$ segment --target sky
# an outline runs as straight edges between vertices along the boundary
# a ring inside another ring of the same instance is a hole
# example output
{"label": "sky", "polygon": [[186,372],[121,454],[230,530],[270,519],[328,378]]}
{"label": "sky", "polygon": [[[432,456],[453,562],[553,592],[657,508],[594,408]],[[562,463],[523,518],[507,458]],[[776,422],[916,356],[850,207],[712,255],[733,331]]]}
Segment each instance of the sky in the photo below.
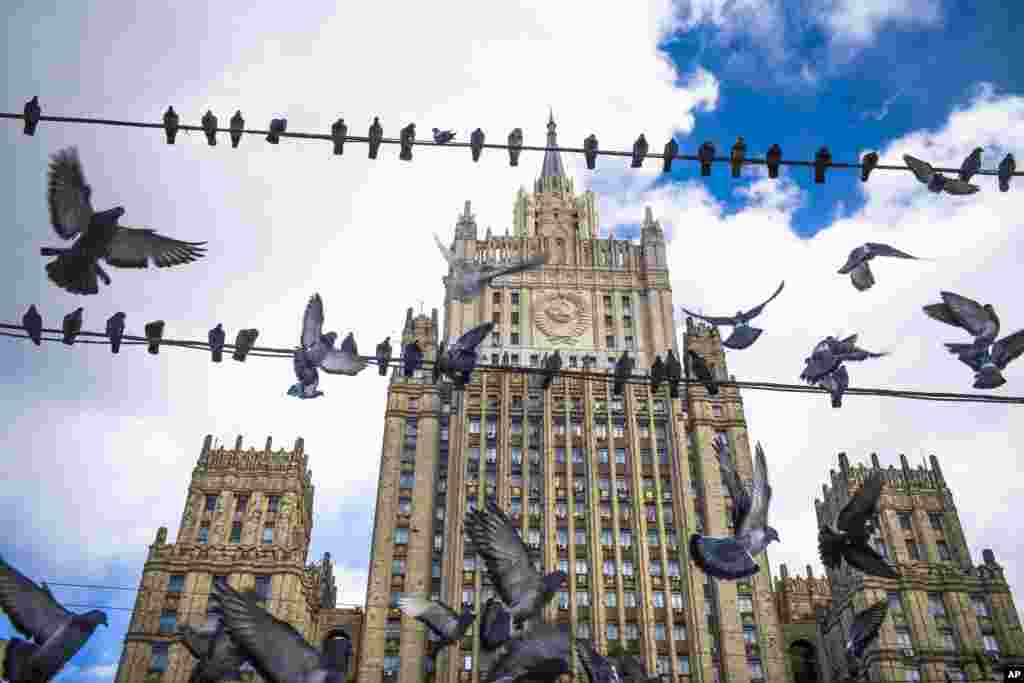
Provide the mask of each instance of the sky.
{"label": "sky", "polygon": [[[1024,148],[1024,75],[1011,68],[1012,27],[1024,24],[1024,6],[944,0],[658,0],[647,3],[501,3],[481,12],[479,3],[303,3],[301,12],[254,0],[243,15],[224,2],[13,2],[6,25],[3,110],[16,113],[36,94],[46,114],[157,121],[169,104],[190,124],[211,108],[224,125],[237,108],[253,127],[285,115],[290,131],[326,132],[340,115],[359,136],[377,115],[389,137],[412,121],[422,136],[433,127],[455,129],[463,141],[478,126],[494,141],[522,126],[528,144],[543,144],[549,105],[553,108],[561,144],[577,146],[593,131],[604,148],[628,149],[642,131],[657,151],[672,134],[687,154],[710,138],[723,154],[741,134],[752,157],[778,142],[786,157],[809,159],[824,143],[837,161],[856,161],[867,149],[896,164],[904,152],[955,167],[974,146],[983,146],[985,168]],[[130,334],[155,318],[166,320],[166,337],[200,339],[219,321],[229,333],[256,326],[261,346],[293,346],[306,300],[315,291],[324,297],[327,329],[354,331],[364,353],[401,329],[407,307],[440,307],[444,270],[430,233],[449,239],[468,199],[481,230],[510,228],[515,191],[539,174],[541,154],[524,152],[516,169],[495,149],[473,164],[467,151],[420,149],[407,164],[388,146],[374,162],[357,143],[335,158],[329,143],[286,139],[276,147],[250,135],[233,151],[223,135],[215,149],[198,133],[181,133],[173,147],[155,130],[41,123],[34,138],[22,135],[20,121],[0,121],[0,203],[9,212],[0,260],[2,321],[16,322],[33,302],[49,327],[82,304],[86,329],[99,330],[112,312],[125,311]],[[0,555],[37,581],[134,588],[158,526],[177,531],[187,486],[205,434],[261,448],[267,435],[286,448],[304,436],[317,495],[310,562],[331,551],[342,605],[363,603],[387,386],[376,373],[322,379],[323,399],[300,402],[284,395],[293,378],[290,361],[260,358],[214,365],[204,353],[168,348],[155,357],[130,347],[113,357],[103,345],[42,345],[0,337],[0,423],[8,424],[0,497]],[[578,188],[598,192],[601,232],[633,237],[648,205],[670,236],[668,254],[675,303],[722,315],[760,302],[784,279],[787,288],[758,321],[767,331],[753,348],[727,356],[736,378],[793,383],[812,344],[827,334],[859,332],[862,346],[892,355],[850,367],[851,385],[971,393],[971,372],[946,354],[940,342],[962,340],[920,311],[946,289],[995,305],[1008,333],[1024,325],[1024,304],[1014,291],[1024,250],[1024,187],[999,194],[994,178],[980,177],[981,192],[968,198],[931,194],[907,173],[876,172],[865,185],[855,172],[834,170],[817,186],[807,168],[785,168],[776,181],[749,167],[738,181],[721,165],[706,179],[689,163],[662,177],[657,159],[634,171],[623,158],[600,157],[592,173],[576,155],[562,157]],[[1024,491],[1015,444],[1024,438],[1017,407],[848,396],[836,411],[824,396],[747,391],[743,396],[751,438],[764,444],[775,491],[771,519],[783,540],[768,551],[773,571],[818,563],[813,502],[842,450],[859,463],[877,451],[883,467],[936,454],[952,490],[975,564],[992,547],[1012,587],[1024,585],[1024,555],[1016,538],[1016,507]],[[109,270],[114,283],[86,299],[48,283],[38,248],[61,242],[48,226],[45,173],[50,153],[77,144],[96,207],[124,206],[123,224],[209,245],[207,258],[175,269]],[[116,669],[135,592],[53,587],[62,602],[117,607],[58,681],[109,681]],[[876,288],[859,293],[836,271],[850,249],[866,241],[883,241],[931,260],[875,263]],[[1002,395],[1024,395],[1024,364],[1009,367]]]}

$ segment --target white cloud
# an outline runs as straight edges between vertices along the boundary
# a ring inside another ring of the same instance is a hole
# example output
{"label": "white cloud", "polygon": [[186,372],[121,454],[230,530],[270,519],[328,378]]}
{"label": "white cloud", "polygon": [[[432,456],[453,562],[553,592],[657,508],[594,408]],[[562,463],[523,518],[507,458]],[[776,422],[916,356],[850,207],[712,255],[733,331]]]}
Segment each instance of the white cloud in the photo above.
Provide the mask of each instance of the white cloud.
{"label": "white cloud", "polygon": [[930,27],[942,21],[942,6],[939,0],[824,0],[818,11],[818,19],[829,31],[833,39],[838,42],[864,45],[875,42],[882,28],[887,24]]}

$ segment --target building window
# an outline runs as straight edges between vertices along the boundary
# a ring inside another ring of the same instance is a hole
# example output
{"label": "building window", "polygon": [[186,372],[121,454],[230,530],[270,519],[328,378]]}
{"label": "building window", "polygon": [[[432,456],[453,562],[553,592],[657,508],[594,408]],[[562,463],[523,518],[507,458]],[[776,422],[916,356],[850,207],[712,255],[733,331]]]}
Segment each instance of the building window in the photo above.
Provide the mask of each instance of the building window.
{"label": "building window", "polygon": [[501,315],[500,311],[494,311],[492,314],[492,321],[495,325],[499,325],[501,321]]}
{"label": "building window", "polygon": [[255,578],[255,591],[260,601],[269,601],[271,594],[271,576],[267,575],[257,575]]}
{"label": "building window", "polygon": [[559,609],[564,610],[568,610],[569,606],[569,595],[568,591],[559,591],[557,595]]}
{"label": "building window", "polygon": [[266,524],[263,529],[262,538],[262,544],[272,544],[274,535],[274,526],[271,524]]}
{"label": "building window", "polygon": [[538,367],[539,363],[539,354],[530,354],[530,367],[534,367],[534,368]]}
{"label": "building window", "polygon": [[582,621],[577,624],[576,633],[578,638],[587,639],[591,638],[591,626],[589,622]]}
{"label": "building window", "polygon": [[617,593],[613,591],[608,591],[610,592],[605,593],[605,606],[608,608],[617,608]]}
{"label": "building window", "polygon": [[685,655],[677,656],[677,673],[679,674],[686,675],[690,674],[690,664],[689,657]]}
{"label": "building window", "polygon": [[906,544],[909,557],[912,561],[920,561],[920,551],[916,543],[913,539],[906,539]]}
{"label": "building window", "polygon": [[159,634],[174,634],[177,626],[177,612],[174,610],[162,610],[159,621]]}
{"label": "building window", "polygon": [[471,672],[473,668],[473,656],[470,654],[468,654],[463,656],[463,670],[467,672]]}
{"label": "building window", "polygon": [[217,495],[208,494],[205,498],[205,512],[214,512],[216,509],[216,505],[218,497]]}
{"label": "building window", "polygon": [[683,610],[683,598],[682,593],[678,592],[673,592],[671,595],[671,605],[673,609],[678,610]]}
{"label": "building window", "polygon": [[576,591],[576,601],[577,607],[590,607],[590,594],[585,591]]}
{"label": "building window", "polygon": [[984,650],[988,653],[993,653],[997,654],[1001,651],[999,645],[994,635],[984,633],[982,637]]}
{"label": "building window", "polygon": [[199,527],[197,541],[200,544],[207,544],[209,539],[210,526],[209,522],[202,522]]}
{"label": "building window", "polygon": [[909,629],[902,627],[897,627],[895,630],[897,646],[902,649],[912,649],[912,644]]}
{"label": "building window", "polygon": [[747,595],[738,595],[737,602],[738,611],[742,614],[749,613],[753,613],[753,609],[752,598]]}
{"label": "building window", "polygon": [[462,602],[464,606],[475,605],[475,590],[471,588],[463,589],[462,598]]}
{"label": "building window", "polygon": [[654,608],[659,609],[665,609],[665,597],[664,592],[660,591],[653,591],[652,594],[653,604]]}
{"label": "building window", "polygon": [[990,616],[990,613],[984,596],[979,595],[971,596],[971,603],[977,617],[981,617],[986,618]]}
{"label": "building window", "polygon": [[661,563],[652,557],[652,560],[648,568],[649,573],[653,577],[662,577],[662,568]]}
{"label": "building window", "polygon": [[764,673],[762,664],[760,659],[752,659],[747,661],[752,681],[764,680]]}
{"label": "building window", "polygon": [[520,334],[516,332],[510,333],[510,345],[520,345]]}
{"label": "building window", "polygon": [[470,434],[480,434],[480,417],[474,417],[470,419]]}
{"label": "building window", "polygon": [[241,539],[242,523],[237,521],[232,523],[229,539],[229,543],[239,543]]}
{"label": "building window", "polygon": [[898,512],[897,517],[899,525],[902,530],[908,531],[912,530],[912,525],[911,514],[908,512]]}
{"label": "building window", "polygon": [[272,495],[268,497],[268,505],[267,512],[272,513],[276,513],[279,511],[280,503],[280,496]]}
{"label": "building window", "polygon": [[396,527],[394,535],[394,544],[399,545],[404,545],[408,543],[409,533],[408,528],[404,527]]}
{"label": "building window", "polygon": [[609,640],[618,640],[619,636],[619,633],[617,624],[609,623],[606,628],[607,638]]}
{"label": "building window", "polygon": [[660,623],[656,623],[654,627],[655,641],[666,641],[666,629],[665,624]]}
{"label": "building window", "polygon": [[518,292],[510,292],[510,302],[512,306],[519,306],[520,295]]}
{"label": "building window", "polygon": [[611,349],[615,349],[615,339],[614,335],[607,335],[605,339],[606,348]]}
{"label": "building window", "polygon": [[603,304],[605,308],[611,308],[612,306],[612,297],[607,295],[603,297]]}
{"label": "building window", "polygon": [[937,593],[928,593],[928,614],[934,618],[943,618],[946,616],[946,612],[942,597],[942,595]]}
{"label": "building window", "polygon": [[939,558],[939,560],[944,562],[948,562],[952,561],[952,556],[949,547],[945,541],[937,541],[936,545]]}
{"label": "building window", "polygon": [[164,642],[162,643],[152,643],[151,648],[151,655],[149,667],[149,672],[165,672],[168,666],[169,643]]}
{"label": "building window", "polygon": [[236,518],[240,517],[241,515],[245,513],[248,505],[249,497],[246,495],[240,495],[236,498],[235,515]]}
{"label": "building window", "polygon": [[403,515],[410,515],[412,505],[411,498],[403,497],[398,499],[398,514]]}
{"label": "building window", "polygon": [[905,680],[909,683],[921,683],[921,673],[919,668],[915,667],[908,667],[906,670],[906,676]]}
{"label": "building window", "polygon": [[169,576],[167,592],[173,594],[177,594],[182,592],[184,587],[185,578],[185,574],[173,574]]}
{"label": "building window", "polygon": [[622,562],[622,572],[623,576],[630,577],[634,576],[634,563],[630,560],[626,560]]}
{"label": "building window", "polygon": [[401,472],[399,478],[399,489],[412,489],[414,484],[414,474],[410,472]]}
{"label": "building window", "polygon": [[633,321],[631,316],[627,314],[623,318],[623,328],[633,328]]}
{"label": "building window", "polygon": [[952,630],[948,629],[940,629],[939,634],[943,649],[948,652],[955,652],[957,648],[954,636]]}
{"label": "building window", "polygon": [[401,576],[405,574],[405,560],[401,558],[393,559],[392,566],[392,574]]}
{"label": "building window", "polygon": [[636,623],[628,623],[625,627],[625,639],[631,641],[639,639],[639,629]]}
{"label": "building window", "polygon": [[717,418],[721,418],[723,415],[723,410],[721,405],[715,404],[712,407],[712,413],[713,417]]}
{"label": "building window", "polygon": [[625,591],[623,594],[623,604],[625,608],[631,609],[635,609],[637,606],[637,597],[635,591]]}
{"label": "building window", "polygon": [[[616,448],[615,453],[615,461],[617,465],[626,465],[627,463],[626,448]],[[615,426],[617,438],[622,436],[621,430],[624,428],[621,423],[617,423]]]}
{"label": "building window", "polygon": [[685,641],[687,638],[686,627],[681,624],[673,624],[672,636],[673,640],[678,641]]}
{"label": "building window", "polygon": [[626,349],[632,350],[636,349],[635,341],[633,336],[625,336],[624,341]]}
{"label": "building window", "polygon": [[500,291],[495,291],[492,295],[492,302],[497,305],[500,305],[502,301],[502,295]]}

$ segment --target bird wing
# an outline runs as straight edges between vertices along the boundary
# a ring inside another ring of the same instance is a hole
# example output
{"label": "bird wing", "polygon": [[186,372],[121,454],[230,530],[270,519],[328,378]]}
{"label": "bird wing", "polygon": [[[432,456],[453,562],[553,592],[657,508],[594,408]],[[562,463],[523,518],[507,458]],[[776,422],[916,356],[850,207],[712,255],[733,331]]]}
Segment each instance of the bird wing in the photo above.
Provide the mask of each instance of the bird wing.
{"label": "bird wing", "polygon": [[19,632],[41,644],[50,639],[72,616],[70,612],[57,603],[50,592],[40,587],[13,567],[0,558],[0,608]]}
{"label": "bird wing", "polygon": [[964,160],[959,171],[959,179],[963,181],[969,180],[971,176],[977,173],[980,168],[981,162],[981,153],[974,149]]}
{"label": "bird wing", "polygon": [[85,232],[89,227],[94,211],[90,201],[91,187],[85,182],[84,173],[75,147],[69,147],[54,154],[51,161],[49,173],[48,199],[51,223],[57,234],[64,239],[69,239],[77,234]]}
{"label": "bird wing", "polygon": [[434,238],[436,243],[445,259],[450,266],[454,267],[460,261],[456,255],[455,252],[444,246],[444,245],[438,236],[434,233]]}
{"label": "bird wing", "polygon": [[837,522],[837,528],[851,536],[861,538],[867,538],[867,524],[876,512],[877,504],[882,491],[883,481],[882,475],[876,472],[869,476],[838,515]]}
{"label": "bird wing", "polygon": [[220,621],[213,635],[213,641],[211,651],[211,660],[216,672],[235,672],[247,659],[245,652],[241,646],[230,636],[223,621]]}
{"label": "bird wing", "polygon": [[857,348],[858,334],[852,334],[845,338],[834,343],[834,347],[829,347],[833,354],[853,353]]}
{"label": "bird wing", "polygon": [[719,579],[736,580],[755,574],[759,571],[759,566],[741,542],[734,538],[715,538],[692,534],[689,545],[691,559],[704,573]]}
{"label": "bird wing", "polygon": [[941,292],[940,294],[943,300],[963,327],[975,337],[984,333],[988,324],[992,321],[990,314],[976,301],[952,292]]}
{"label": "bird wing", "polygon": [[838,271],[839,274],[847,274],[856,267],[864,260],[865,252],[865,246],[861,245],[851,250],[845,263]]}
{"label": "bird wing", "polygon": [[194,658],[198,659],[202,659],[210,653],[211,647],[214,640],[215,632],[204,632],[196,630],[188,625],[183,625],[179,627],[179,638]]}
{"label": "bird wing", "polygon": [[641,662],[634,656],[627,654],[621,654],[615,658],[620,670],[623,683],[639,683],[647,678],[647,671]]}
{"label": "bird wing", "polygon": [[881,555],[865,542],[846,546],[843,552],[844,557],[849,565],[866,574],[882,578],[897,579],[901,575],[889,565]]}
{"label": "bird wing", "polygon": [[115,233],[104,258],[110,265],[123,268],[146,268],[150,260],[159,268],[168,267],[193,262],[204,255],[205,250],[202,246],[207,242],[188,242],[166,237],[150,229],[138,229],[121,226]]}
{"label": "bird wing", "polygon": [[979,186],[963,181],[956,179],[947,179],[942,189],[947,193],[953,195],[968,195],[976,193],[980,190]]}
{"label": "bird wing", "polygon": [[718,325],[725,326],[734,325],[738,322],[735,317],[722,317],[704,316],[690,311],[681,306],[680,309],[686,314],[692,317],[698,318],[707,322],[713,325]]}
{"label": "bird wing", "polygon": [[818,544],[819,556],[824,567],[833,569],[838,568],[841,564],[843,555],[841,537],[830,530],[826,527],[819,527]]}
{"label": "bird wing", "polygon": [[868,262],[864,261],[854,267],[850,273],[851,282],[858,291],[865,291],[875,284],[875,279]]}
{"label": "bird wing", "polygon": [[703,357],[688,348],[687,355],[690,360],[690,364],[694,374],[697,378],[705,381],[712,378],[710,369]]}
{"label": "bird wing", "polygon": [[428,628],[439,636],[450,640],[456,638],[459,625],[459,615],[444,603],[431,601],[419,595],[409,595],[399,599],[398,604],[403,612],[425,624]]}
{"label": "bird wing", "polygon": [[303,350],[298,348],[293,355],[293,366],[296,377],[302,385],[311,385],[318,382],[318,374],[317,367],[309,363]]}
{"label": "bird wing", "polygon": [[467,533],[477,552],[483,558],[501,599],[508,605],[516,605],[528,592],[540,590],[541,576],[532,565],[527,547],[503,512],[492,502],[488,501],[485,510],[477,509],[468,516],[465,525]]}
{"label": "bird wing", "polygon": [[867,243],[867,245],[871,251],[875,256],[885,256],[902,258],[907,259],[917,259],[917,257],[886,244],[880,243]]}
{"label": "bird wing", "polygon": [[222,582],[215,582],[212,594],[222,607],[224,623],[230,635],[243,650],[264,679],[284,682],[302,680],[304,674],[319,667],[321,658],[318,652],[307,644],[301,635],[289,624],[276,618],[255,603]]}
{"label": "bird wing", "polygon": [[882,623],[886,617],[888,606],[888,599],[883,599],[855,615],[850,631],[849,640],[855,657],[859,657],[866,649],[869,644],[878,636]]}
{"label": "bird wing", "polygon": [[738,474],[731,464],[731,452],[729,448],[728,441],[723,435],[717,435],[712,444],[718,458],[723,480],[733,500],[733,524],[737,533],[743,524],[751,509],[751,498]]}
{"label": "bird wing", "polygon": [[320,344],[321,340],[324,318],[323,302],[318,292],[310,298],[304,313],[302,330],[300,338],[300,343],[303,348],[308,348],[312,346]]}
{"label": "bird wing", "polygon": [[1020,356],[1024,351],[1024,330],[1020,330],[999,340],[993,344],[992,351],[992,360],[1001,370],[1006,368],[1008,364]]}
{"label": "bird wing", "polygon": [[758,316],[762,312],[766,305],[776,298],[780,294],[784,287],[785,283],[783,280],[777,289],[767,300],[744,313],[744,318],[749,321]]}
{"label": "bird wing", "polygon": [[928,304],[922,308],[924,313],[933,319],[955,327],[964,327],[950,307],[944,303]]}
{"label": "bird wing", "polygon": [[540,267],[547,263],[548,258],[546,254],[539,256],[530,258],[508,266],[494,267],[490,268],[487,277],[491,279],[529,270]]}
{"label": "bird wing", "polygon": [[753,485],[750,500],[750,510],[743,520],[742,527],[737,529],[737,536],[743,536],[759,529],[764,530],[767,526],[767,519],[772,493],[772,488],[769,483],[765,454],[761,445],[757,442],[755,449]]}
{"label": "bird wing", "polygon": [[343,340],[339,349],[330,349],[319,363],[321,369],[330,374],[345,374],[354,375],[366,367],[367,363],[360,358],[353,333],[350,332]]}
{"label": "bird wing", "polygon": [[909,155],[903,155],[903,159],[907,165],[912,171],[915,176],[921,183],[928,184],[931,180],[935,172],[932,166],[926,162]]}
{"label": "bird wing", "polygon": [[494,323],[489,321],[471,329],[458,338],[458,340],[450,347],[449,351],[452,355],[456,355],[460,353],[475,353],[476,348],[484,341],[494,328]]}

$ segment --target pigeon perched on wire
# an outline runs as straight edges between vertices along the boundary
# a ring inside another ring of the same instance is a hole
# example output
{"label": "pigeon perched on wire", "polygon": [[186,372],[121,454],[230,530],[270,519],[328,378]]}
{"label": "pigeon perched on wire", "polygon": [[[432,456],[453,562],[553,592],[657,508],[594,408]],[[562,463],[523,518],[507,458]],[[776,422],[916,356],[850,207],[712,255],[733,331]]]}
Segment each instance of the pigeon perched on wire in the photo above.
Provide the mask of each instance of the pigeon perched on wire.
{"label": "pigeon perched on wire", "polygon": [[179,129],[179,116],[172,106],[170,105],[163,116],[163,125],[165,132],[166,140],[167,144],[174,144],[177,133]]}
{"label": "pigeon perched on wire", "polygon": [[467,513],[464,525],[466,533],[476,551],[482,558],[497,592],[517,625],[539,613],[568,579],[567,573],[556,571],[542,576],[533,566],[528,549],[516,531],[515,527],[493,501],[488,500],[484,508],[473,510]]}
{"label": "pigeon perched on wire", "polygon": [[973,353],[973,345],[963,344],[946,344],[951,353],[957,354],[961,361],[965,363],[975,371],[975,380],[973,385],[974,389],[993,389],[1001,386],[1007,382],[1002,374],[1008,364],[1019,357],[1024,351],[1024,330],[1020,330],[997,341],[989,348],[979,353]]}
{"label": "pigeon perched on wire", "polygon": [[974,300],[952,292],[944,291],[939,293],[943,302],[923,306],[925,314],[937,321],[965,330],[975,338],[972,344],[946,344],[946,348],[964,358],[982,353],[995,342],[1000,330],[1000,320],[991,304],[981,304]]}
{"label": "pigeon perched on wire", "polygon": [[969,182],[973,176],[979,172],[981,168],[981,159],[984,148],[977,147],[965,158],[959,170],[958,179],[964,182]]}
{"label": "pigeon perched on wire", "polygon": [[659,354],[657,355],[650,369],[650,379],[652,390],[657,391],[662,383],[666,381],[667,377],[667,369]]}
{"label": "pigeon perched on wire", "polygon": [[567,624],[541,623],[531,629],[521,638],[514,638],[508,641],[505,647],[506,651],[490,668],[485,678],[481,677],[484,683],[513,683],[520,681],[555,683],[560,675],[572,672],[572,638]]}
{"label": "pigeon perched on wire", "polygon": [[937,171],[928,163],[909,155],[904,155],[903,159],[918,180],[927,186],[930,191],[934,193],[945,192],[952,195],[969,195],[978,191],[980,187],[955,178],[950,178]]}
{"label": "pigeon perched on wire", "polygon": [[405,377],[412,377],[416,369],[420,367],[422,363],[424,354],[419,345],[418,340],[414,340],[404,346],[402,359],[403,363],[403,373]]}
{"label": "pigeon perched on wire", "polygon": [[85,644],[99,625],[108,626],[106,613],[95,609],[81,614],[72,613],[59,604],[44,583],[41,588],[0,557],[0,611],[8,618],[15,629],[32,642],[16,638],[9,639],[0,676],[11,683],[44,683],[52,679],[75,655]]}
{"label": "pigeon perched on wire", "polygon": [[230,120],[230,137],[232,148],[237,148],[240,142],[244,128],[244,119],[241,114],[240,110],[237,110]]}
{"label": "pigeon perched on wire", "polygon": [[768,479],[766,460],[763,449],[759,443],[755,446],[754,471],[752,490],[748,493],[733,465],[728,442],[724,436],[718,435],[712,443],[719,461],[723,480],[734,502],[732,517],[734,532],[732,537],[716,538],[695,534],[691,536],[689,545],[691,557],[695,563],[704,573],[719,579],[736,580],[751,576],[759,571],[759,566],[753,558],[764,551],[770,542],[780,540],[777,531],[766,523],[772,492]]}
{"label": "pigeon perched on wire", "polygon": [[683,373],[683,369],[682,365],[672,349],[667,350],[665,365],[666,367],[666,378],[669,384],[670,390],[670,398],[679,398],[679,384],[682,379]]}
{"label": "pigeon perched on wire", "polygon": [[24,106],[23,112],[24,114],[24,127],[23,131],[25,135],[33,136],[41,116],[41,108],[38,101],[38,96],[33,96]]}
{"label": "pigeon perched on wire", "polygon": [[294,374],[299,381],[288,388],[287,395],[303,399],[310,399],[325,395],[318,388],[319,377],[317,366],[311,362],[303,349],[299,348],[294,351],[293,358]]}
{"label": "pigeon perched on wire", "polygon": [[222,362],[222,355],[225,342],[226,336],[221,323],[219,323],[208,332],[208,342],[211,349],[212,357],[212,361],[217,363]]}
{"label": "pigeon perched on wire", "polygon": [[287,119],[283,118],[275,118],[270,121],[268,133],[266,137],[267,142],[275,145],[279,144],[281,134],[285,133],[287,129]]}
{"label": "pigeon perched on wire", "polygon": [[430,654],[434,659],[443,647],[458,643],[463,639],[476,617],[471,606],[465,606],[461,614],[457,613],[447,605],[441,602],[428,600],[421,595],[410,595],[399,598],[398,603],[401,610],[407,615],[414,618],[427,626],[430,632],[436,634],[438,644]]}
{"label": "pigeon perched on wire", "polygon": [[392,348],[390,344],[390,337],[386,337],[376,348],[376,359],[378,364],[379,376],[386,376],[391,358],[392,354]]}
{"label": "pigeon perched on wire", "polygon": [[884,481],[882,473],[874,470],[866,479],[840,512],[834,523],[820,527],[818,540],[820,557],[825,567],[837,570],[844,560],[849,566],[869,575],[895,580],[900,576],[870,544],[872,521],[877,513],[878,502],[881,495]]}
{"label": "pigeon perched on wire", "polygon": [[620,357],[616,361],[614,369],[613,396],[622,396],[626,381],[628,381],[632,373],[635,363],[634,359],[629,356],[628,350],[624,350]]}
{"label": "pigeon perched on wire", "polygon": [[872,151],[864,155],[861,162],[861,178],[862,182],[866,182],[872,172],[877,166],[879,162],[879,156],[877,152]]}
{"label": "pigeon perched on wire", "polygon": [[160,268],[189,263],[203,256],[205,242],[186,242],[165,237],[152,230],[124,227],[117,223],[126,210],[120,206],[100,212],[94,212],[91,202],[91,188],[86,182],[76,147],[71,147],[55,153],[50,166],[48,198],[51,223],[58,236],[66,240],[80,236],[70,248],[43,247],[40,255],[58,257],[45,266],[49,279],[58,286],[72,293],[85,295],[98,293],[98,278],[109,286],[111,279],[98,263],[100,259],[117,268],[146,268],[150,259]]}
{"label": "pigeon perched on wire", "polygon": [[217,117],[213,114],[211,110],[208,110],[202,118],[201,122],[203,130],[208,142],[208,146],[216,146],[216,136],[218,121]]}
{"label": "pigeon perched on wire", "polygon": [[[215,580],[210,597],[222,608],[224,623],[231,639],[240,647],[259,675],[270,683],[344,683],[347,671],[339,670],[339,663],[330,651],[321,653],[309,645],[298,631],[288,623],[278,619],[258,605],[256,601],[235,591],[223,581]],[[334,649],[330,639],[325,644],[325,650]]]}
{"label": "pigeon perched on wire", "polygon": [[368,154],[368,158],[372,159],[376,159],[378,154],[379,148],[382,142],[383,134],[382,126],[379,121],[379,117],[375,116],[369,129],[368,134],[369,149]]}
{"label": "pigeon perched on wire", "polygon": [[697,380],[701,382],[708,394],[713,396],[718,394],[718,386],[714,374],[703,357],[689,348],[686,352],[689,362],[689,366]]}
{"label": "pigeon perched on wire", "polygon": [[673,162],[679,151],[679,145],[672,137],[666,144],[663,151],[663,173],[671,172]]}
{"label": "pigeon perched on wire", "polygon": [[895,257],[905,259],[920,260],[914,256],[886,244],[869,242],[852,249],[845,264],[838,270],[838,274],[849,274],[853,285],[858,291],[866,291],[876,283],[868,262],[878,256]]}
{"label": "pigeon perched on wire", "polygon": [[432,128],[433,137],[435,144],[447,144],[456,138],[456,132],[449,130],[443,131],[436,128]]}
{"label": "pigeon perched on wire", "polygon": [[1008,153],[1000,163],[997,170],[998,180],[998,185],[1001,192],[1007,192],[1009,189],[1010,182],[1016,170],[1015,158],[1012,153]]}
{"label": "pigeon perched on wire", "polygon": [[83,308],[79,307],[64,317],[62,325],[63,339],[63,343],[68,346],[72,345],[82,329],[83,323]]}
{"label": "pigeon perched on wire", "polygon": [[844,394],[849,387],[849,376],[845,365],[840,364],[838,368],[817,380],[816,384],[830,393],[831,401],[832,408],[840,408],[842,404],[842,398]]}
{"label": "pigeon perched on wire", "polygon": [[858,338],[857,333],[840,340],[833,336],[828,336],[816,345],[810,357],[805,360],[805,367],[799,378],[810,384],[814,384],[839,368],[840,364],[847,361],[860,361],[887,356],[887,352],[875,353],[860,348],[856,345]]}
{"label": "pigeon perched on wire", "polygon": [[583,146],[586,164],[588,169],[591,170],[595,169],[596,159],[599,151],[598,144],[598,140],[595,134],[591,134],[585,138]]}
{"label": "pigeon perched on wire", "polygon": [[777,178],[781,161],[782,154],[780,146],[777,144],[773,144],[769,149],[766,155],[766,166],[767,164],[769,178]]}
{"label": "pigeon perched on wire", "polygon": [[545,358],[544,365],[545,372],[542,384],[542,390],[547,390],[551,382],[556,375],[562,368],[562,359],[557,348],[552,355]]}
{"label": "pigeon perched on wire", "polygon": [[722,346],[735,350],[742,350],[748,348],[759,338],[763,331],[762,329],[751,327],[750,322],[762,313],[765,307],[779,295],[784,287],[786,282],[782,281],[776,291],[766,300],[760,304],[746,311],[739,311],[733,316],[725,316],[717,317],[700,315],[681,307],[682,311],[686,314],[703,320],[714,326],[733,326],[734,330],[726,340],[722,341]]}
{"label": "pigeon perched on wire", "polygon": [[512,616],[497,598],[491,597],[486,602],[482,610],[480,620],[480,638],[481,648],[488,651],[494,651],[507,642],[512,635]]}
{"label": "pigeon perched on wire", "polygon": [[633,146],[631,162],[631,168],[638,168],[642,167],[643,161],[647,154],[649,149],[649,145],[643,133],[641,134],[635,142]]}
{"label": "pigeon perched on wire", "polygon": [[435,242],[449,265],[449,275],[444,278],[446,289],[446,301],[467,301],[479,295],[485,287],[489,286],[496,278],[538,268],[547,263],[547,255],[529,258],[513,264],[502,266],[486,263],[475,263],[468,259],[458,257],[454,251],[444,246],[439,237],[434,233]]}
{"label": "pigeon perched on wire", "polygon": [[851,672],[859,672],[863,656],[871,644],[878,638],[882,624],[887,614],[888,606],[888,598],[884,598],[865,609],[855,614],[850,629],[845,648]]}
{"label": "pigeon perched on wire", "polygon": [[187,625],[178,626],[178,638],[196,661],[189,679],[189,683],[219,683],[223,680],[236,678],[240,668],[247,660],[244,652],[229,635],[223,621],[218,619],[214,630],[198,631]]}
{"label": "pigeon perched on wire", "polygon": [[659,683],[661,679],[660,676],[650,676],[644,666],[635,656],[625,653],[620,653],[612,659],[618,671],[620,677],[623,683]]}
{"label": "pigeon perched on wire", "polygon": [[367,367],[367,362],[360,358],[353,334],[349,333],[342,342],[340,349],[333,347],[337,336],[335,332],[323,333],[324,315],[323,303],[320,295],[315,293],[310,299],[304,313],[302,330],[300,338],[301,349],[309,364],[331,374],[354,376]]}
{"label": "pigeon perched on wire", "polygon": [[35,345],[41,346],[41,338],[43,326],[43,319],[33,303],[22,317],[22,325],[29,337]]}
{"label": "pigeon perched on wire", "polygon": [[517,167],[519,158],[524,140],[523,132],[521,128],[514,128],[508,136],[508,148],[510,163],[510,167]]}
{"label": "pigeon perched on wire", "polygon": [[112,353],[119,353],[119,350],[125,329],[125,324],[126,314],[123,312],[117,312],[109,318],[106,323],[106,333],[110,341]]}
{"label": "pigeon perched on wire", "polygon": [[741,170],[745,159],[745,155],[747,147],[742,136],[739,136],[731,151],[730,157],[731,173],[733,178],[739,178],[741,174]]}
{"label": "pigeon perched on wire", "polygon": [[477,128],[472,133],[470,138],[472,158],[474,162],[478,162],[482,151],[485,140],[485,135],[481,128]]}
{"label": "pigeon perched on wire", "polygon": [[471,374],[476,365],[477,357],[477,348],[493,330],[495,326],[493,322],[488,321],[471,329],[464,334],[453,344],[439,352],[434,367],[435,377],[446,376],[458,386],[462,386],[471,382]]}

